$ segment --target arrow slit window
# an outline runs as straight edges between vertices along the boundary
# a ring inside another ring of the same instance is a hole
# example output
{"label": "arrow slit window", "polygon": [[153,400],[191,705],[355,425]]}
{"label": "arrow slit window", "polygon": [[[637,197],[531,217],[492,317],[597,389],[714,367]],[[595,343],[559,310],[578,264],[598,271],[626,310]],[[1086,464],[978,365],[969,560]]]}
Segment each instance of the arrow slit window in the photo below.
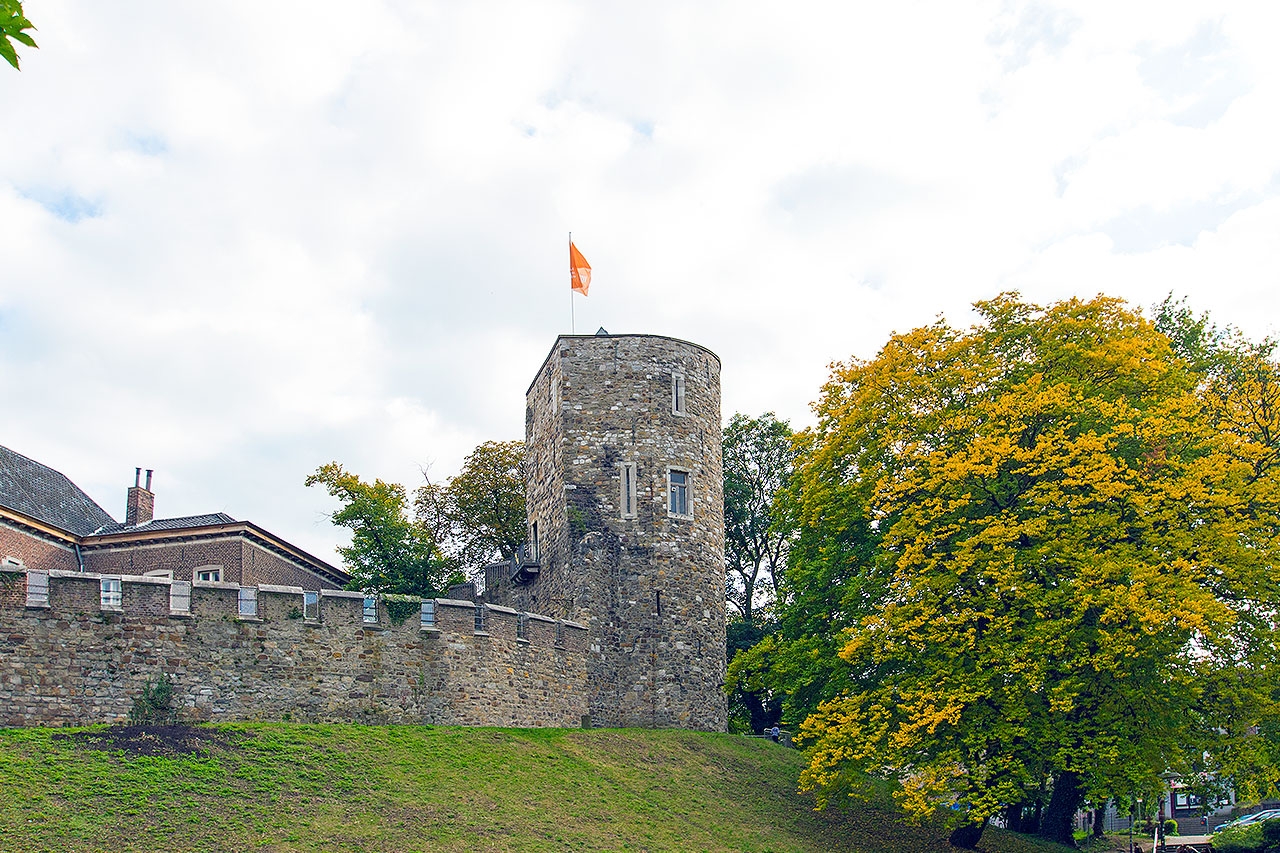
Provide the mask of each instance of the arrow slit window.
{"label": "arrow slit window", "polygon": [[636,500],[637,496],[636,477],[636,462],[625,462],[620,465],[621,472],[620,481],[620,514],[623,519],[631,519],[636,517]]}

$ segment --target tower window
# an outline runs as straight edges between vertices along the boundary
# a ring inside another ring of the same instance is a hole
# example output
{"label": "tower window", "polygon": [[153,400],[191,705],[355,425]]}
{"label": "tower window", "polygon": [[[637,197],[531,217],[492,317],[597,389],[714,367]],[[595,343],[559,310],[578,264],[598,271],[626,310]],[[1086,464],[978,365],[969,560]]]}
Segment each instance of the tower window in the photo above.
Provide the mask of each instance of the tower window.
{"label": "tower window", "polygon": [[636,511],[637,488],[636,481],[636,462],[625,462],[620,464],[620,512],[623,519],[636,518]]}
{"label": "tower window", "polygon": [[320,612],[319,607],[320,595],[318,591],[304,591],[303,596],[303,614],[305,620],[312,621],[319,621]]}
{"label": "tower window", "polygon": [[242,617],[258,617],[258,589],[254,587],[241,587],[238,592],[238,615]]}
{"label": "tower window", "polygon": [[687,414],[685,394],[685,378],[682,374],[676,373],[672,373],[672,413],[678,415],[683,415]]}
{"label": "tower window", "polygon": [[670,469],[668,473],[669,487],[669,515],[684,517],[690,516],[689,483],[689,472],[676,469]]}
{"label": "tower window", "polygon": [[550,404],[550,410],[553,415],[557,413],[559,400],[559,378],[552,378],[550,384],[549,400]]}

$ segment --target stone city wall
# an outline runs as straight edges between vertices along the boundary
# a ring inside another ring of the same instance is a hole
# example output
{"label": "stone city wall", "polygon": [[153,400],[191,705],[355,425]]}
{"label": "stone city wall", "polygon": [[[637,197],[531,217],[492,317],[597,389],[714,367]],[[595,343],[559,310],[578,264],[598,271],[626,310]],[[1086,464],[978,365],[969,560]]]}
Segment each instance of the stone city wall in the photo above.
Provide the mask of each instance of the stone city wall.
{"label": "stone city wall", "polygon": [[47,605],[40,598],[42,573],[0,568],[0,726],[81,725],[123,721],[147,683],[163,673],[173,678],[175,697],[185,719],[214,721],[253,720],[527,726],[578,726],[586,712],[586,630],[578,624],[484,604],[480,631],[474,602],[436,599],[434,624],[425,626],[416,608],[398,625],[384,602],[377,603],[376,622],[366,622],[362,594],[325,589],[308,608],[301,587],[257,586],[256,615],[241,615],[241,586],[225,583],[194,583],[187,612],[172,611],[174,583],[164,578],[122,577],[120,606],[103,606],[99,573],[49,571]]}

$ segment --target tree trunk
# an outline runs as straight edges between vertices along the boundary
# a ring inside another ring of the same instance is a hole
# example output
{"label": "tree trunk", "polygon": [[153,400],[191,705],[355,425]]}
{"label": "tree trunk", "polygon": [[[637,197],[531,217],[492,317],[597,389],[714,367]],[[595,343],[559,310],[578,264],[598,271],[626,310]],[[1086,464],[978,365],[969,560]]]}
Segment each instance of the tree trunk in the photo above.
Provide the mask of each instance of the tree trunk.
{"label": "tree trunk", "polygon": [[1081,803],[1081,793],[1078,775],[1071,771],[1064,771],[1056,778],[1048,805],[1045,809],[1040,823],[1039,834],[1042,838],[1072,847],[1076,846],[1073,835],[1073,818]]}
{"label": "tree trunk", "polygon": [[1006,807],[1006,813],[1005,820],[1006,826],[1010,831],[1019,832],[1023,831],[1023,803],[1015,803]]}
{"label": "tree trunk", "polygon": [[1104,835],[1105,825],[1105,818],[1107,806],[1107,801],[1104,801],[1099,807],[1095,809],[1092,831],[1093,836],[1099,838]]}
{"label": "tree trunk", "polygon": [[975,850],[989,820],[985,818],[979,823],[966,823],[953,830],[948,839],[952,846],[965,849]]}

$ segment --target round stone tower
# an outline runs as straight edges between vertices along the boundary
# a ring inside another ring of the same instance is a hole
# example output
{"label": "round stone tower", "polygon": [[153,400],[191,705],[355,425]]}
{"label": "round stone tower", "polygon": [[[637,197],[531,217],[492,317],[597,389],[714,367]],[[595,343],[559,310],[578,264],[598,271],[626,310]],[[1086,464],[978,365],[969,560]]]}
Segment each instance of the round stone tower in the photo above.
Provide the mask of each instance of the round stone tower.
{"label": "round stone tower", "polygon": [[582,622],[590,629],[589,681],[591,718],[596,725],[670,727],[722,731],[726,728],[724,551],[719,358],[707,349],[685,341],[653,335],[607,335],[603,331],[594,336],[560,336],[527,392],[526,424],[527,496],[531,556],[504,577],[491,576],[487,596],[493,601]]}

